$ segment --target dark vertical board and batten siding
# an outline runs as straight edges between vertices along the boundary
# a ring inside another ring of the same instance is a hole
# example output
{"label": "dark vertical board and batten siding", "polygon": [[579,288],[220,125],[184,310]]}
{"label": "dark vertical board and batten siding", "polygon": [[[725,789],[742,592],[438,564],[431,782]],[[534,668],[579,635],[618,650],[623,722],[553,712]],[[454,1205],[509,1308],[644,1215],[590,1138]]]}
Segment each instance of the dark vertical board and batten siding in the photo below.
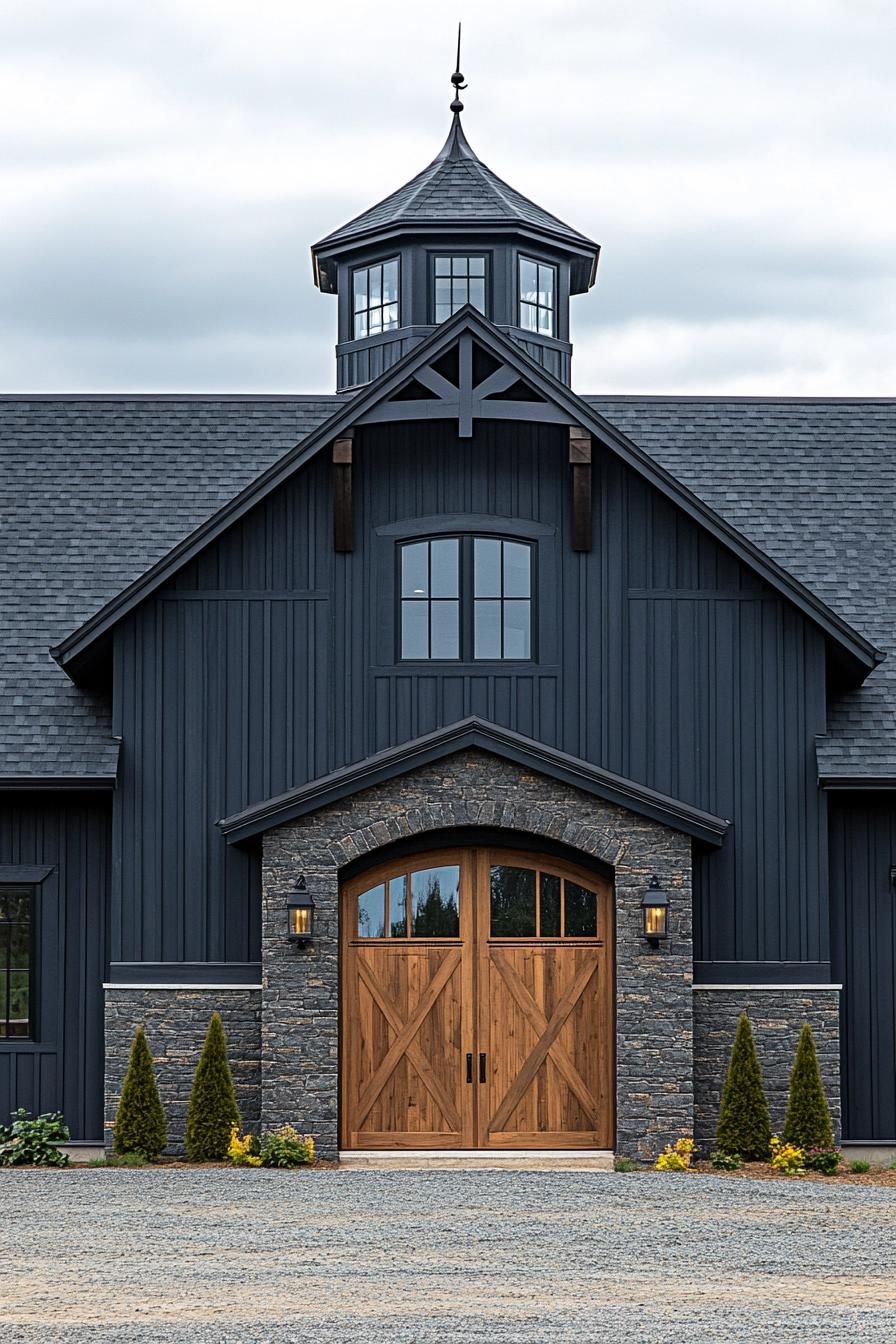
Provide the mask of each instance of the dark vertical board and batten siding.
{"label": "dark vertical board and batten siding", "polygon": [[[722,850],[696,858],[696,957],[700,960],[828,960],[826,821],[814,774],[814,737],[824,729],[824,646],[816,629],[614,456],[594,448],[593,550],[572,551],[567,431],[564,427],[478,422],[471,439],[460,440],[450,422],[372,426],[357,430],[353,452],[354,551],[334,554],[332,465],[323,453],[129,618],[117,630],[116,726],[123,739],[121,780],[116,799],[113,960],[258,960],[258,895],[253,856],[223,844],[215,819],[471,713],[493,720],[734,821]],[[474,514],[500,533],[526,526],[537,533],[537,661],[518,665],[401,665],[395,649],[395,526],[426,517],[461,526]]]}
{"label": "dark vertical board and batten siding", "polygon": [[182,572],[173,584],[123,622],[116,633],[115,727],[122,737],[120,784],[115,801],[114,847],[116,880],[112,937],[112,961],[257,961],[260,936],[257,853],[228,851],[215,824],[219,816],[331,769],[331,621],[329,595],[333,557],[328,465],[321,459]]}
{"label": "dark vertical board and batten siding", "polygon": [[36,970],[33,999],[36,1040],[0,1042],[0,1118],[5,1123],[12,1109],[22,1106],[34,1113],[62,1109],[75,1139],[97,1139],[102,1133],[103,1063],[103,983],[107,962],[106,914],[109,897],[109,798],[75,798],[71,795],[37,797],[8,794],[0,797],[0,865],[42,866],[52,870],[36,889]]}
{"label": "dark vertical board and batten siding", "polygon": [[868,795],[831,796],[830,862],[832,977],[843,986],[841,1001],[842,1104],[844,1139],[896,1143],[896,900],[889,872],[896,863],[896,798],[876,798]]}

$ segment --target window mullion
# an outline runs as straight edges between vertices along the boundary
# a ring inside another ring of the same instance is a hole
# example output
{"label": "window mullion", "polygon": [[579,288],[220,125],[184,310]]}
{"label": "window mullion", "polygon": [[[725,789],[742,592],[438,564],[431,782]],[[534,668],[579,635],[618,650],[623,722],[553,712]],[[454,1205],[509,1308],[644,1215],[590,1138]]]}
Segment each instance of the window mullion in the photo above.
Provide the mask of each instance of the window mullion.
{"label": "window mullion", "polygon": [[459,551],[459,561],[458,588],[460,607],[461,661],[473,661],[475,654],[475,577],[472,536],[464,536]]}
{"label": "window mullion", "polygon": [[427,541],[427,658],[432,659],[432,634],[433,612],[432,581],[432,543]]}

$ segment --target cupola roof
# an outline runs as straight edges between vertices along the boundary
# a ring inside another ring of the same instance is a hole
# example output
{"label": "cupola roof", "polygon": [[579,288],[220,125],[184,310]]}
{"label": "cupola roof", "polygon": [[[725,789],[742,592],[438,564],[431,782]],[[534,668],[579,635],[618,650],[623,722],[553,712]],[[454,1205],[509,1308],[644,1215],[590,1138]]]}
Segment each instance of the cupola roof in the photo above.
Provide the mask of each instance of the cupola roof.
{"label": "cupola roof", "polygon": [[536,236],[572,255],[572,293],[585,292],[594,282],[600,246],[510,187],[476,156],[463,131],[459,111],[455,110],[449,134],[441,151],[424,170],[392,194],[312,246],[316,282],[323,291],[334,292],[337,283],[333,256],[351,248],[397,232],[475,230],[511,231]]}

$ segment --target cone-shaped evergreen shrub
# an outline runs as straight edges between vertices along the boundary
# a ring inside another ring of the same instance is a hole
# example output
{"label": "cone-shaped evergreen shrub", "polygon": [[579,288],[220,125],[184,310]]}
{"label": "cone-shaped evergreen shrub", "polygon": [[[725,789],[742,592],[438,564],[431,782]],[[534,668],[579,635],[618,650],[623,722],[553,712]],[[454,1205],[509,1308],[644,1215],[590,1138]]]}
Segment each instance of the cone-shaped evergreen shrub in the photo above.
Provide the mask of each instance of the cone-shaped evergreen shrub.
{"label": "cone-shaped evergreen shrub", "polygon": [[744,1012],[739,1021],[722,1095],[715,1147],[721,1152],[738,1155],[745,1161],[763,1161],[769,1158],[771,1134],[770,1120],[754,1041],[748,1017]]}
{"label": "cone-shaped evergreen shrub", "polygon": [[833,1143],[832,1124],[822,1082],[812,1030],[809,1023],[803,1023],[793,1068],[791,1073],[787,1112],[782,1136],[785,1141],[803,1148],[830,1148]]}
{"label": "cone-shaped evergreen shrub", "polygon": [[222,1160],[226,1158],[233,1128],[240,1128],[241,1122],[227,1056],[226,1039],[219,1013],[215,1012],[210,1020],[201,1057],[195,1073],[189,1104],[185,1141],[187,1156],[197,1162]]}
{"label": "cone-shaped evergreen shrub", "polygon": [[130,1054],[129,1063],[116,1116],[113,1134],[114,1151],[120,1155],[136,1153],[149,1160],[157,1157],[167,1146],[167,1130],[165,1116],[155,1078],[152,1057],[142,1025],[136,1031]]}

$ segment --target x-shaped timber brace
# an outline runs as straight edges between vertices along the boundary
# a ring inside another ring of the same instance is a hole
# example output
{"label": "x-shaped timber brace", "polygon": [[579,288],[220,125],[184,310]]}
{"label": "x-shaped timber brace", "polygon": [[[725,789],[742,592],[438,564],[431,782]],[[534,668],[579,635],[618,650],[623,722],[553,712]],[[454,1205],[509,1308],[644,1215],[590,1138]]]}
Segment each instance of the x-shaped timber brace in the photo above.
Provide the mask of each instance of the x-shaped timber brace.
{"label": "x-shaped timber brace", "polygon": [[[457,419],[459,438],[472,438],[474,419],[567,424],[571,475],[572,548],[582,553],[592,548],[591,434],[579,425],[569,425],[562,408],[539,396],[510,365],[498,364],[495,358],[480,349],[469,333],[462,335],[455,348],[435,361],[441,368],[428,364],[418,368],[400,390],[360,415],[356,424],[378,424],[412,420]],[[353,548],[352,471],[353,429],[347,429],[333,441],[332,457],[334,473],[334,545],[337,552],[350,552]]]}

